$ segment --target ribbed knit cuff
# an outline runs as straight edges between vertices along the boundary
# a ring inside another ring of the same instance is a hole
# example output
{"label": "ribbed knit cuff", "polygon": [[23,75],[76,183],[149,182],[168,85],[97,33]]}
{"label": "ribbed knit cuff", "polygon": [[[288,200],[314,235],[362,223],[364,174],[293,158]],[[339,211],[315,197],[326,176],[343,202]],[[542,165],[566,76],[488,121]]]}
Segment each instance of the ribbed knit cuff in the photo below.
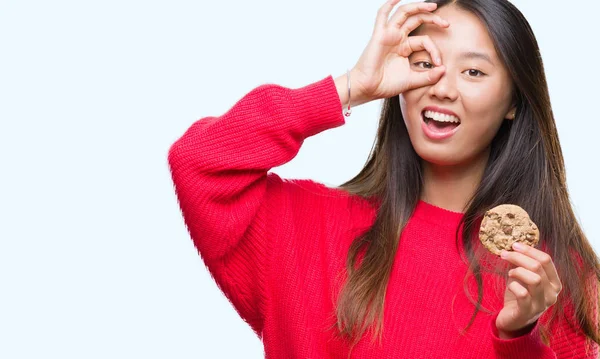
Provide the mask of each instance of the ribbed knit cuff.
{"label": "ribbed knit cuff", "polygon": [[511,339],[503,339],[499,337],[499,332],[496,326],[496,320],[499,314],[499,312],[492,317],[490,322],[490,326],[492,334],[493,347],[497,355],[497,358],[513,359],[518,358],[532,358],[544,351],[547,347],[541,339],[538,321],[527,334]]}
{"label": "ribbed knit cuff", "polygon": [[291,101],[294,105],[294,111],[298,112],[294,118],[302,118],[306,127],[301,131],[310,137],[327,129],[337,127],[345,124],[345,118],[342,112],[342,104],[338,94],[333,77],[330,75],[327,77],[303,87],[291,90]]}

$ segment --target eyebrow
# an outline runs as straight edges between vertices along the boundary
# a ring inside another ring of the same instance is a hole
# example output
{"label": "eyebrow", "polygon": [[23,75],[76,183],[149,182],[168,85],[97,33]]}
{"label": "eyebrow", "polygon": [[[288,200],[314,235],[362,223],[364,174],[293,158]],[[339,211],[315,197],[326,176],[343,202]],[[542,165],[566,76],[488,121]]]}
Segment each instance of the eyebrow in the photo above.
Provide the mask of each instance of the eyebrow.
{"label": "eyebrow", "polygon": [[493,65],[494,63],[491,58],[487,54],[479,52],[470,51],[468,52],[464,52],[459,55],[459,58],[464,59],[481,59],[486,61]]}

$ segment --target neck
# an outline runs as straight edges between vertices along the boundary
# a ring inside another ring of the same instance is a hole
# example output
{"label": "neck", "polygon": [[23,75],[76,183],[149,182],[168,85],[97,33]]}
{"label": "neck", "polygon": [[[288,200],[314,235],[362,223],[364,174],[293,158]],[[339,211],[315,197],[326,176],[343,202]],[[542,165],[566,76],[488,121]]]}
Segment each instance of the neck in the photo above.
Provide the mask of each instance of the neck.
{"label": "neck", "polygon": [[489,155],[489,147],[484,153],[474,160],[464,164],[448,166],[438,165],[423,160],[423,190],[421,196],[421,200],[434,205],[451,211],[464,213],[469,201],[474,194],[481,181]]}

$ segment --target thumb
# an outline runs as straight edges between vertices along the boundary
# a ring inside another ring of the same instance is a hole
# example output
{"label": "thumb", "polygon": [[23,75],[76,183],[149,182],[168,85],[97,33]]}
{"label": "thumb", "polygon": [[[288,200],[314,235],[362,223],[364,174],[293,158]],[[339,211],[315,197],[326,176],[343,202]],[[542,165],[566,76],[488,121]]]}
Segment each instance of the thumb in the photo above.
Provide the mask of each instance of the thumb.
{"label": "thumb", "polygon": [[431,85],[437,82],[445,72],[445,68],[444,64],[434,68],[429,71],[413,73],[411,81],[411,88],[416,88],[424,86]]}

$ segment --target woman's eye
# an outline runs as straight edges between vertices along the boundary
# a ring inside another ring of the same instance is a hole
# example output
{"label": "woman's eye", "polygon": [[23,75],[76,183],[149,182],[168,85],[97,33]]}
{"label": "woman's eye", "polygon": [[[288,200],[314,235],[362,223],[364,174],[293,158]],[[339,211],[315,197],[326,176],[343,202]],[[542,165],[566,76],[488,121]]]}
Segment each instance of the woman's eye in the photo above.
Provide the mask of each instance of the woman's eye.
{"label": "woman's eye", "polygon": [[420,61],[415,63],[416,66],[419,67],[424,68],[420,66],[418,65],[423,64],[425,65],[424,69],[425,68],[429,69],[433,68],[433,64],[429,63],[431,62],[424,61]]}
{"label": "woman's eye", "polygon": [[[465,71],[470,75],[468,76],[474,77],[481,77],[486,74],[478,70],[474,69],[470,69]],[[478,75],[479,73],[479,76]]]}
{"label": "woman's eye", "polygon": [[[426,61],[419,61],[414,63],[414,65],[420,68],[431,69],[435,67],[436,66],[431,63]],[[486,75],[486,74],[479,70],[475,69],[470,69],[465,71],[470,77],[482,77]]]}

